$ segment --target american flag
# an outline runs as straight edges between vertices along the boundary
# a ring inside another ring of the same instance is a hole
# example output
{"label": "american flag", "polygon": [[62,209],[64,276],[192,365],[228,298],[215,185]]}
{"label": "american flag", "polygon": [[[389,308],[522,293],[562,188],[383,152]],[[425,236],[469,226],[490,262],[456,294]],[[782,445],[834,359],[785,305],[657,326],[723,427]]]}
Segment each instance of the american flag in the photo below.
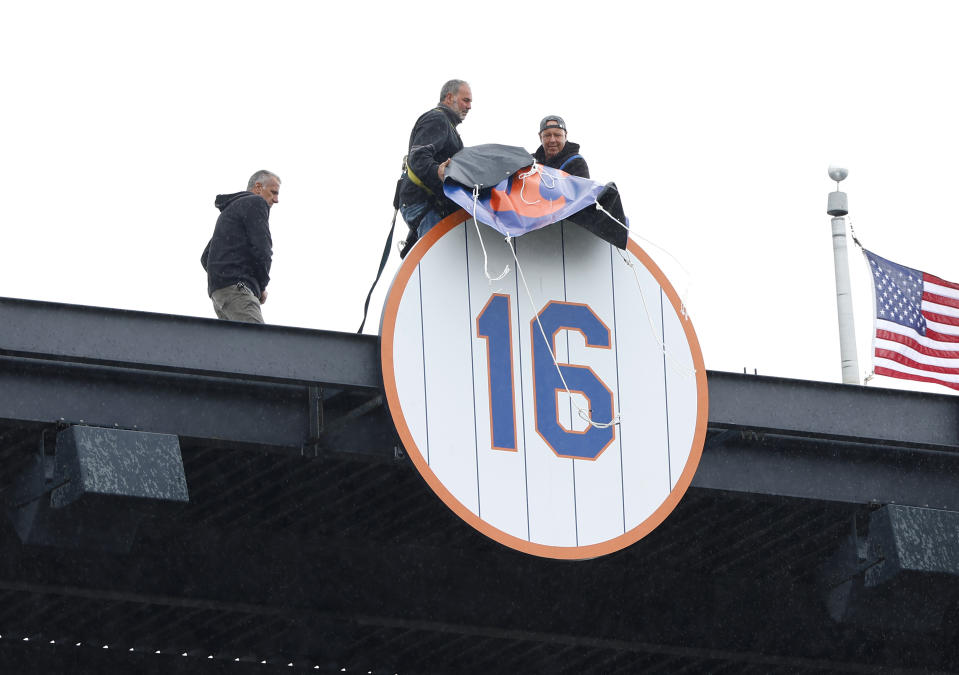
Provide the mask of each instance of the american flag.
{"label": "american flag", "polygon": [[936,383],[959,390],[959,284],[892,262],[863,249],[871,270],[874,295],[873,367],[876,374],[905,379]]}

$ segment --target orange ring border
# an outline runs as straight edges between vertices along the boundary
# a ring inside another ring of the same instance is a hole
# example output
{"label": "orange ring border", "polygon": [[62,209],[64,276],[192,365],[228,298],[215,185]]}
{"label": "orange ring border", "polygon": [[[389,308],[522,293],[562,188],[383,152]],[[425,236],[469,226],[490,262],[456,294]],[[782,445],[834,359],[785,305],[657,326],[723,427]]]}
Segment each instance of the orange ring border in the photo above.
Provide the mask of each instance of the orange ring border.
{"label": "orange ring border", "polygon": [[393,338],[399,305],[413,272],[428,250],[444,235],[471,217],[466,211],[460,210],[443,219],[417,243],[398,270],[387,296],[380,324],[380,345],[383,382],[388,408],[404,447],[420,474],[438,497],[464,521],[488,537],[510,548],[533,555],[555,559],[576,560],[593,558],[616,552],[639,541],[662,523],[679,503],[690,485],[702,456],[708,420],[708,390],[705,367],[701,349],[690,319],[683,319],[678,294],[660,269],[633,239],[629,239],[627,248],[646,268],[660,284],[683,326],[694,364],[697,384],[697,421],[689,456],[681,476],[662,504],[640,524],[622,534],[603,542],[581,546],[559,546],[534,543],[507,533],[482,520],[454,496],[432,471],[415,443],[402,412],[393,372]]}

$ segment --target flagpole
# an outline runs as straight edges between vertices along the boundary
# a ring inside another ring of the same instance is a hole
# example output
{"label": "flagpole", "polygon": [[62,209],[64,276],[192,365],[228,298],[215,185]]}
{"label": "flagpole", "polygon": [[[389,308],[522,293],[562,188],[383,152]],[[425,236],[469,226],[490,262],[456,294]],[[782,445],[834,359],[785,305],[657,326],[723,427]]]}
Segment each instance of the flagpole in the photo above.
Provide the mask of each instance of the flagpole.
{"label": "flagpole", "polygon": [[831,216],[838,319],[842,373],[842,382],[846,384],[860,384],[850,280],[847,253],[845,217],[848,213],[848,202],[846,193],[839,191],[839,183],[848,176],[848,169],[830,165],[828,172],[830,178],[836,181],[837,189],[828,195],[827,214]]}

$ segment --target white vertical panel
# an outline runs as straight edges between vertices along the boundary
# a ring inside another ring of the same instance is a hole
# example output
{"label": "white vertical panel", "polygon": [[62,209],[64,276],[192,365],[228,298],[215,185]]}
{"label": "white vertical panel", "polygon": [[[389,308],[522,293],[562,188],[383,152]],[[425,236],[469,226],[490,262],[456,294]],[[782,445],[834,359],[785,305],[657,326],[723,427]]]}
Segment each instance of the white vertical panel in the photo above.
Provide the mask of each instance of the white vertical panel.
{"label": "white vertical panel", "polygon": [[662,328],[659,284],[629,251],[623,252],[635,266],[636,276],[623,260],[619,251],[611,251],[616,311],[616,338],[619,362],[619,390],[621,405],[621,422],[620,429],[623,457],[623,471],[626,529],[632,529],[649,517],[661,504],[670,490],[669,450],[665,414],[666,383],[662,352],[658,343]]}
{"label": "white vertical panel", "polygon": [[683,327],[684,319],[673,310],[664,292],[662,299],[665,310],[665,342],[667,346],[666,374],[667,380],[666,390],[667,394],[671,464],[671,487],[675,485],[682,473],[689,456],[697,419],[697,385],[690,348]]}
{"label": "white vertical panel", "polygon": [[[525,436],[529,499],[529,510],[531,542],[556,546],[577,546],[577,539],[572,460],[557,457],[535,429],[531,348],[531,321],[549,300],[564,300],[565,296],[562,265],[556,263],[562,260],[561,225],[553,225],[527,234],[514,241],[526,280],[536,306],[532,308],[521,279],[519,283],[519,320],[517,330],[520,337],[523,381],[523,408],[526,412]],[[563,362],[567,360],[566,339],[557,340],[556,357]],[[561,419],[567,425],[571,424],[568,408]]]}
{"label": "white vertical panel", "polygon": [[[569,332],[570,364],[589,366],[613,393],[613,414],[619,406],[617,362],[613,332],[614,321],[610,249],[609,244],[575,224],[563,222],[565,256],[566,296],[567,302],[587,304],[610,331],[610,349],[586,347],[583,335],[578,332]],[[604,541],[625,533],[620,434],[615,428],[613,443],[595,460],[574,460],[577,517],[580,546]],[[598,418],[597,422],[609,422]]]}
{"label": "white vertical panel", "polygon": [[[526,462],[522,422],[522,391],[520,377],[520,353],[518,325],[518,299],[516,295],[515,263],[502,235],[487,226],[480,224],[480,231],[488,256],[488,272],[491,278],[499,276],[508,265],[511,271],[502,280],[491,282],[487,279],[483,253],[475,224],[470,220],[463,225],[467,230],[473,357],[479,480],[479,515],[484,521],[513,536],[523,539],[530,538],[527,513]],[[517,447],[516,452],[492,448],[491,433],[487,341],[476,334],[476,319],[494,293],[510,296],[513,367],[514,413],[516,420]]]}
{"label": "white vertical panel", "polygon": [[466,265],[465,230],[461,225],[438,241],[420,262],[425,359],[427,412],[429,429],[429,465],[446,488],[465,506],[476,514],[478,506],[473,388],[468,384],[473,379],[472,366],[471,323]]}
{"label": "white vertical panel", "polygon": [[[398,308],[395,324],[393,350],[393,363],[396,386],[402,408],[402,413],[418,449],[425,459],[428,455],[424,369],[419,288],[419,270],[415,269],[412,274]],[[394,416],[400,411],[390,411]]]}

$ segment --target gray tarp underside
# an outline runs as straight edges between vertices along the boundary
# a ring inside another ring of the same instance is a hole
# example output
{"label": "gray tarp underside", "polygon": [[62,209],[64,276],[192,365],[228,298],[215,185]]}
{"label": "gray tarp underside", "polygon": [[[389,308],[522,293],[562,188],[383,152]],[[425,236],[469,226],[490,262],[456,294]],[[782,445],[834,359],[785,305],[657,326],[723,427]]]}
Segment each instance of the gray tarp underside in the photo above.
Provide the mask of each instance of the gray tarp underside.
{"label": "gray tarp underside", "polygon": [[491,188],[517,171],[533,164],[534,157],[521,147],[496,144],[483,144],[462,149],[453,156],[445,172],[445,179],[454,181],[471,189],[476,185],[480,189]]}

